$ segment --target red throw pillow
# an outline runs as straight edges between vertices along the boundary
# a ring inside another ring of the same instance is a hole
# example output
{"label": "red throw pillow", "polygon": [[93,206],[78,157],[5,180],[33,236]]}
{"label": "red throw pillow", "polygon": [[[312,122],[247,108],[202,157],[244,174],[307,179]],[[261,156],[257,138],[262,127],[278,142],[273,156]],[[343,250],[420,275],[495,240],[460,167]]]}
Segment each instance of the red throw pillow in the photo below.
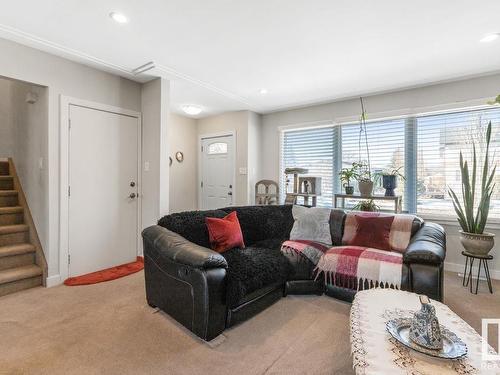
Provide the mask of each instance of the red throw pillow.
{"label": "red throw pillow", "polygon": [[366,216],[354,215],[357,223],[356,233],[353,239],[348,245],[368,247],[377,249],[390,251],[391,248],[390,243],[390,235],[391,227],[395,216]]}
{"label": "red throw pillow", "polygon": [[212,249],[220,253],[236,247],[241,248],[245,248],[242,232],[236,212],[234,211],[223,218],[214,218],[208,217],[205,219],[209,234],[209,238]]}

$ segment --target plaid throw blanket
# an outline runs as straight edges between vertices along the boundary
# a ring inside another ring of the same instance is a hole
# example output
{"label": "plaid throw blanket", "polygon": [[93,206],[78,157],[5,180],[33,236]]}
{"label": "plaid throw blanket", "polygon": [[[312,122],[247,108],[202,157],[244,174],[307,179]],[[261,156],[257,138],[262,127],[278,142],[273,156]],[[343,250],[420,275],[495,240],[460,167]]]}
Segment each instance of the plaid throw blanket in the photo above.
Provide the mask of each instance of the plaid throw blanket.
{"label": "plaid throw blanket", "polygon": [[[384,250],[390,250],[400,252],[404,252],[408,246],[411,236],[412,223],[415,217],[414,215],[402,214],[396,214],[398,215],[393,215],[394,217],[389,236],[390,249],[381,249]],[[364,213],[356,212],[358,213],[349,212],[346,216],[344,231],[342,242],[343,245],[349,245],[355,236],[356,234],[357,226],[356,215],[368,217],[379,216],[388,216],[387,214],[377,213],[369,212],[371,213]]]}
{"label": "plaid throw blanket", "polygon": [[287,240],[282,244],[281,249],[282,252],[288,254],[295,255],[301,259],[306,259],[316,265],[320,259],[327,251],[329,247],[320,243],[312,241],[304,240]]}
{"label": "plaid throw blanket", "polygon": [[400,290],[402,273],[402,254],[397,252],[391,252],[370,248],[354,246],[342,246],[331,248],[321,257],[315,270],[317,279],[322,272],[324,274],[325,284],[331,284],[336,286],[358,290],[363,289],[363,285],[368,281],[369,287],[392,287]]}

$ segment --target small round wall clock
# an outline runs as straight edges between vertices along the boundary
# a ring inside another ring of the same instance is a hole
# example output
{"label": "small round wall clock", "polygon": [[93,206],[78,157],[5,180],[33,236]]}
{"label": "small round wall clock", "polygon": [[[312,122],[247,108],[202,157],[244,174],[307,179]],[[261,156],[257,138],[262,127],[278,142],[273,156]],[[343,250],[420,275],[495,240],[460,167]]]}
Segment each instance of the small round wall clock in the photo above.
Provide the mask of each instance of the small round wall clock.
{"label": "small round wall clock", "polygon": [[179,152],[176,152],[175,157],[178,162],[183,162],[184,158],[184,156],[182,152],[181,151],[177,151]]}

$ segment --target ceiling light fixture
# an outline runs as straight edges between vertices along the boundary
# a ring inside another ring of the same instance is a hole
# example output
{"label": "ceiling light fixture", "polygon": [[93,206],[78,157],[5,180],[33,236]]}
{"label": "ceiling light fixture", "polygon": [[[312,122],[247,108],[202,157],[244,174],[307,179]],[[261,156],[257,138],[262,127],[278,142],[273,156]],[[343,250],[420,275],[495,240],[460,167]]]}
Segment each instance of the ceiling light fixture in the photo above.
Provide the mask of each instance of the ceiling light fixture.
{"label": "ceiling light fixture", "polygon": [[480,42],[486,43],[489,42],[496,40],[500,35],[500,33],[492,33],[485,35],[481,40],[480,38]]}
{"label": "ceiling light fixture", "polygon": [[193,115],[194,116],[199,114],[202,112],[202,108],[200,106],[194,105],[183,105],[181,108],[183,112],[184,112],[189,115]]}
{"label": "ceiling light fixture", "polygon": [[109,15],[111,19],[118,23],[126,23],[128,22],[128,18],[123,14],[116,12],[111,12]]}
{"label": "ceiling light fixture", "polygon": [[263,88],[259,90],[260,94],[264,95],[268,93],[268,90],[264,88]]}

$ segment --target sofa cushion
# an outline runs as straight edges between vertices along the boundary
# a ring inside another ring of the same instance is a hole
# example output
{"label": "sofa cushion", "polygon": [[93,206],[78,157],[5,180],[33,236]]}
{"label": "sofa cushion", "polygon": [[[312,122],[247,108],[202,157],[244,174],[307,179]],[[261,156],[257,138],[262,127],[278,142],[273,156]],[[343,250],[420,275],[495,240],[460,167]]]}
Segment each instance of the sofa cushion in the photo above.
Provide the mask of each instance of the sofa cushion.
{"label": "sofa cushion", "polygon": [[305,240],[319,242],[328,245],[332,245],[332,240],[330,230],[330,222],[331,210],[327,208],[322,208],[314,207],[310,208],[294,205],[292,211],[294,223],[290,236],[290,240]]}
{"label": "sofa cushion", "polygon": [[232,207],[223,208],[222,210],[227,213],[232,211],[236,211],[242,229],[244,241],[248,247],[260,241],[272,238],[280,239],[283,241],[289,238],[290,232],[293,225],[292,209],[292,205],[276,205],[274,206],[254,206]]}
{"label": "sofa cushion", "polygon": [[355,215],[356,224],[357,224],[356,232],[353,239],[351,240],[349,244],[355,246],[359,246],[370,247],[382,250],[390,250],[391,246],[389,240],[392,224],[394,220],[394,216],[378,216],[374,217],[368,216]]}
{"label": "sofa cushion", "polygon": [[224,252],[232,248],[244,248],[245,246],[240,225],[235,211],[233,211],[221,219],[210,217],[205,218],[206,223],[209,234],[209,238],[212,249],[220,253]]}
{"label": "sofa cushion", "polygon": [[209,236],[207,227],[205,223],[205,218],[208,217],[222,218],[228,214],[226,212],[219,210],[210,210],[208,211],[191,211],[171,214],[163,217],[158,221],[158,225],[177,233],[189,241],[203,247],[210,248]]}
{"label": "sofa cushion", "polygon": [[226,260],[228,264],[228,268],[226,278],[227,282],[226,286],[227,290],[226,301],[227,305],[231,308],[240,305],[247,295],[274,283],[282,283],[284,284],[291,270],[290,265],[286,258],[281,252],[279,248],[270,248],[255,246],[251,246],[243,249],[231,249],[221,254]]}

